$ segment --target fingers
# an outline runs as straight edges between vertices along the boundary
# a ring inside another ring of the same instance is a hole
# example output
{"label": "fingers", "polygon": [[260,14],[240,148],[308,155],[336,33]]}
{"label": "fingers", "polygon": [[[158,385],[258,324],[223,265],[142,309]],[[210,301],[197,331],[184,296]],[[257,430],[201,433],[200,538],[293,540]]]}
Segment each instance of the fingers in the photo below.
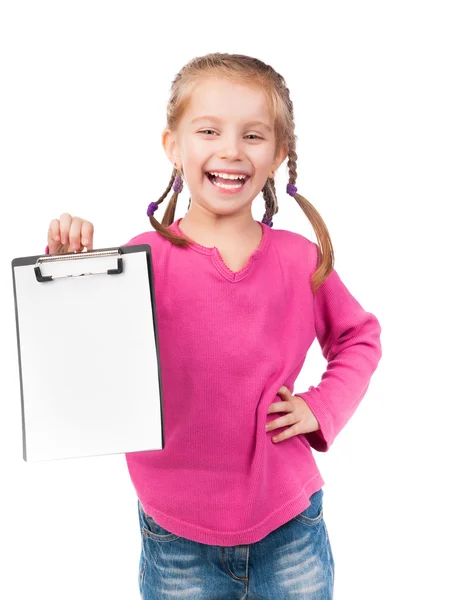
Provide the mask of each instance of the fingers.
{"label": "fingers", "polygon": [[85,246],[89,250],[93,250],[93,236],[94,228],[92,223],[76,216],[72,217],[69,213],[64,213],[60,215],[60,219],[53,219],[50,223],[48,233],[49,253],[61,253],[82,251]]}
{"label": "fingers", "polygon": [[68,235],[69,239],[70,246],[74,251],[78,251],[81,247],[81,235],[82,219],[74,216],[71,221]]}
{"label": "fingers", "polygon": [[281,427],[295,424],[299,420],[292,414],[294,413],[290,413],[284,416],[267,422],[265,427],[266,431],[270,431],[274,429],[277,429]]}
{"label": "fingers", "polygon": [[69,240],[71,248],[75,251],[81,250],[85,247],[89,250],[93,250],[93,224],[90,222],[74,216],[71,221],[69,232]]}
{"label": "fingers", "polygon": [[77,251],[85,247],[92,250],[93,246],[93,224],[76,216],[72,217],[69,213],[65,213],[60,216],[61,222],[61,235],[63,244],[69,244],[72,250]]}
{"label": "fingers", "polygon": [[71,215],[67,213],[60,214],[60,225],[61,243],[66,246],[70,244],[69,236],[69,232],[72,219]]}
{"label": "fingers", "polygon": [[81,242],[83,246],[87,248],[87,250],[93,250],[93,239],[94,227],[92,223],[83,219],[81,230]]}
{"label": "fingers", "polygon": [[50,223],[48,233],[48,241],[49,247],[51,242],[56,242],[60,243],[60,223],[58,219],[53,219]]}

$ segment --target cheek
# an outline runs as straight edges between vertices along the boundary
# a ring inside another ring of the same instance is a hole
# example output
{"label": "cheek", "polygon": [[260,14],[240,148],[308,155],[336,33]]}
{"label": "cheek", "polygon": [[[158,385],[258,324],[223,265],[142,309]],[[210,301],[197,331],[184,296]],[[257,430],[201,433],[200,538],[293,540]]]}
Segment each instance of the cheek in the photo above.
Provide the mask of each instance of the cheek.
{"label": "cheek", "polygon": [[183,146],[183,151],[187,159],[189,160],[191,156],[206,156],[212,151],[213,145],[206,143],[205,140],[201,140],[200,138],[191,137],[184,141]]}
{"label": "cheek", "polygon": [[201,179],[202,175],[211,155],[211,152],[207,152],[198,144],[192,143],[183,147],[183,163],[185,172],[190,172],[192,179]]}
{"label": "cheek", "polygon": [[249,152],[248,156],[251,161],[257,177],[258,178],[264,179],[265,175],[269,174],[272,169],[273,163],[273,152],[268,150],[266,147],[265,150],[262,146],[258,146],[253,148],[253,152]]}
{"label": "cheek", "polygon": [[256,149],[253,157],[255,165],[257,168],[263,171],[270,171],[274,160],[273,153],[273,149],[270,150],[266,147],[264,148],[261,146]]}

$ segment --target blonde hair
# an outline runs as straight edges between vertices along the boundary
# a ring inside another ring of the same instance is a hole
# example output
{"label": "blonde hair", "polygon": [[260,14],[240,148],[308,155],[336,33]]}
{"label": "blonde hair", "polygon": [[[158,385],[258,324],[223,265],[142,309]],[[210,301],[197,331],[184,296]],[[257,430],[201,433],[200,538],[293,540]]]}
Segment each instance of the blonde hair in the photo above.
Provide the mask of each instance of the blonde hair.
{"label": "blonde hair", "polygon": [[[225,78],[233,82],[246,84],[253,87],[257,86],[266,94],[268,103],[274,117],[276,156],[282,147],[287,148],[289,183],[295,184],[297,176],[296,140],[293,110],[293,105],[284,78],[271,67],[258,59],[244,55],[221,53],[213,53],[194,58],[183,67],[173,80],[167,110],[167,128],[175,132],[195,86],[206,78],[213,77]],[[314,295],[319,287],[326,279],[334,267],[334,253],[328,230],[319,213],[307,199],[296,192],[294,197],[313,227],[318,240],[317,251],[318,258],[315,271],[311,278],[312,291]],[[150,223],[156,231],[176,246],[187,247],[192,241],[167,229],[174,221],[179,192],[174,191],[160,223],[153,215],[149,215]],[[262,190],[266,209],[264,218],[269,220],[279,211],[274,179],[269,177]],[[167,188],[155,204],[160,204],[170,192],[174,181],[179,172],[174,168]]]}

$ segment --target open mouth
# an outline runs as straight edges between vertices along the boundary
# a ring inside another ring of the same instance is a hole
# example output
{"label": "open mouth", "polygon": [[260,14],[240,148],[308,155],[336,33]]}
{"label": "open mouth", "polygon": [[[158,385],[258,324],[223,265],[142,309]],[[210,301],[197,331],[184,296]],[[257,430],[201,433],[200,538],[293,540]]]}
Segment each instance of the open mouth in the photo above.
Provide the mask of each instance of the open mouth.
{"label": "open mouth", "polygon": [[211,183],[216,187],[220,189],[232,191],[237,191],[243,188],[247,182],[251,177],[246,175],[244,179],[223,179],[219,177],[212,175],[208,172],[205,173]]}

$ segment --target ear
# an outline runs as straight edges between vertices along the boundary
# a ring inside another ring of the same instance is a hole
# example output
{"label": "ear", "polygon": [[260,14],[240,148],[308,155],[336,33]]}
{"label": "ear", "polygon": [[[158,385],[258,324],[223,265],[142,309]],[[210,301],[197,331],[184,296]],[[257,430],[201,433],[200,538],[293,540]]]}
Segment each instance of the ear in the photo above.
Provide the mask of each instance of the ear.
{"label": "ear", "polygon": [[175,163],[181,162],[177,153],[177,149],[176,138],[175,134],[169,129],[165,129],[162,134],[162,144],[166,154],[172,165]]}

